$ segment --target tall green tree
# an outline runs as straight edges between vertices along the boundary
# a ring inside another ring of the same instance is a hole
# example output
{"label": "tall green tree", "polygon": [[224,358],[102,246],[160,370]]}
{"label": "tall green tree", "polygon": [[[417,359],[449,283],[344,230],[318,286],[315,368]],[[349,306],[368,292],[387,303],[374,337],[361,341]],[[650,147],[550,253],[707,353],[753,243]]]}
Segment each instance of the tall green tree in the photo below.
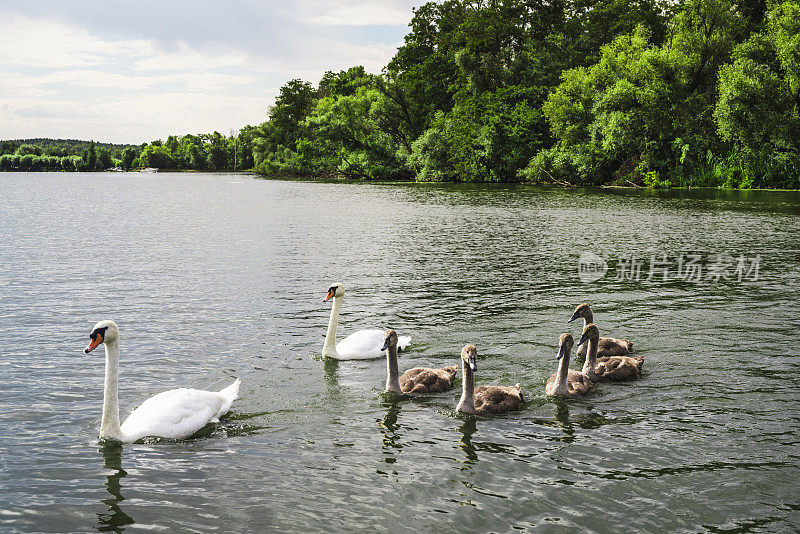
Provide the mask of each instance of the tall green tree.
{"label": "tall green tree", "polygon": [[140,162],[143,167],[150,167],[162,169],[174,169],[175,165],[171,153],[168,148],[159,142],[159,144],[152,143],[143,149],[139,157]]}
{"label": "tall green tree", "polygon": [[606,183],[610,181],[641,181],[647,173],[655,173],[676,183],[686,184],[685,177],[707,161],[707,153],[721,150],[721,141],[716,135],[712,113],[716,92],[716,71],[729,57],[741,22],[728,0],[692,0],[685,3],[672,22],[667,40],[659,47],[653,43],[648,29],[641,25],[631,34],[617,37],[612,44],[602,47],[600,61],[588,68],[579,68],[564,72],[562,84],[548,97],[543,109],[558,142],[553,148],[540,152],[523,173],[527,178],[569,180],[575,175],[581,183]]}
{"label": "tall green tree", "polygon": [[719,132],[724,140],[731,142],[733,149],[732,157],[737,164],[740,172],[739,185],[763,187],[800,187],[800,3],[787,1],[775,5],[767,15],[768,23],[764,32],[753,34],[748,40],[737,47],[733,55],[733,62],[722,67],[719,72],[719,97],[714,113]]}
{"label": "tall green tree", "polygon": [[137,153],[133,148],[129,147],[122,151],[121,165],[124,170],[130,170],[134,161],[137,157]]}

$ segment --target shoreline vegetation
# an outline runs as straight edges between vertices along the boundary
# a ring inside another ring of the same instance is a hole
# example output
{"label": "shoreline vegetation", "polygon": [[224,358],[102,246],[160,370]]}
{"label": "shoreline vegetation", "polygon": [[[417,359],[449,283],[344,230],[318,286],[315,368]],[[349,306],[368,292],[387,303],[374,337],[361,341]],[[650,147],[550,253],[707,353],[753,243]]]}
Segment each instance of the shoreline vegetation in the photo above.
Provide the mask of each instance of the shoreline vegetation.
{"label": "shoreline vegetation", "polygon": [[800,0],[691,0],[678,3],[656,0],[552,0],[544,3],[519,0],[477,1],[449,0],[416,8],[405,41],[380,74],[368,74],[362,66],[325,74],[317,86],[296,78],[283,85],[266,122],[234,132],[173,136],[140,145],[110,145],[91,142],[38,139],[0,142],[0,171],[84,171],[144,168],[208,171],[251,170],[265,177],[298,176],[311,178],[392,181],[533,183],[562,186],[679,187],[716,187],[750,189],[800,189]]}

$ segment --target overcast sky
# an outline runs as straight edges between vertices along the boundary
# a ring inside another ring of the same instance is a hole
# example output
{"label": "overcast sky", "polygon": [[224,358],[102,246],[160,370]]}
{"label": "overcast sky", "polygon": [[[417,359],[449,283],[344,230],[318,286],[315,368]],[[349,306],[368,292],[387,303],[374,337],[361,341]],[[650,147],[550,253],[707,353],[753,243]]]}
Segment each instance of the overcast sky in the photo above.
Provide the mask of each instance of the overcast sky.
{"label": "overcast sky", "polygon": [[264,122],[280,86],[290,79],[301,78],[316,84],[326,70],[336,71],[363,64],[370,72],[380,72],[402,43],[414,8],[425,0],[303,0],[173,1],[101,2],[81,0],[0,0],[0,139],[47,137],[137,144],[175,134],[221,132],[226,135],[244,125]]}

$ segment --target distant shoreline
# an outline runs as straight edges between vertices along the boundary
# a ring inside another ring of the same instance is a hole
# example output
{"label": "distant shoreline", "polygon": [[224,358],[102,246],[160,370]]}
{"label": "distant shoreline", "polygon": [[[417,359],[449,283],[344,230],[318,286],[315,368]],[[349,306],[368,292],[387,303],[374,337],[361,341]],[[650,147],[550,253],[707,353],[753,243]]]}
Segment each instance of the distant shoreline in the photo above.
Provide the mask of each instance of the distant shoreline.
{"label": "distant shoreline", "polygon": [[356,179],[341,177],[318,177],[298,175],[274,175],[264,176],[252,170],[218,170],[172,169],[159,169],[149,172],[139,169],[125,170],[74,171],[12,171],[0,170],[0,174],[49,173],[90,173],[94,174],[109,173],[146,174],[203,174],[226,175],[242,175],[251,176],[261,180],[280,181],[300,181],[322,183],[372,184],[376,185],[387,184],[444,185],[505,186],[534,186],[542,189],[565,190],[572,189],[605,190],[609,191],[618,190],[625,192],[642,191],[654,192],[659,191],[701,191],[705,190],[751,192],[800,192],[800,189],[760,188],[736,188],[720,186],[675,186],[663,188],[617,185],[598,185],[550,184],[527,181],[509,182],[491,182],[487,181],[473,182],[462,182],[452,181],[446,182],[384,179],[378,180]]}

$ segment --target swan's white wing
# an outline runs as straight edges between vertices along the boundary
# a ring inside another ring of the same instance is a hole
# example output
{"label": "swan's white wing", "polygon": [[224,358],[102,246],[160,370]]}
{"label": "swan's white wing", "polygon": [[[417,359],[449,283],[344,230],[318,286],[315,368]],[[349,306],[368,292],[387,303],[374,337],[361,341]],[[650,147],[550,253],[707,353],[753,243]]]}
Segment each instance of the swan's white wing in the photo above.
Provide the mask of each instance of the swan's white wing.
{"label": "swan's white wing", "polygon": [[401,350],[405,350],[408,345],[411,341],[411,336],[398,336],[398,348]]}
{"label": "swan's white wing", "polygon": [[385,356],[381,349],[384,343],[384,332],[377,329],[361,330],[348,336],[336,344],[336,351],[340,359],[371,359]]}
{"label": "swan's white wing", "polygon": [[215,421],[219,412],[228,399],[222,393],[182,388],[160,393],[148,399],[135,409],[120,427],[127,440],[135,441],[141,438],[151,436],[179,439],[189,437],[210,422]]}

